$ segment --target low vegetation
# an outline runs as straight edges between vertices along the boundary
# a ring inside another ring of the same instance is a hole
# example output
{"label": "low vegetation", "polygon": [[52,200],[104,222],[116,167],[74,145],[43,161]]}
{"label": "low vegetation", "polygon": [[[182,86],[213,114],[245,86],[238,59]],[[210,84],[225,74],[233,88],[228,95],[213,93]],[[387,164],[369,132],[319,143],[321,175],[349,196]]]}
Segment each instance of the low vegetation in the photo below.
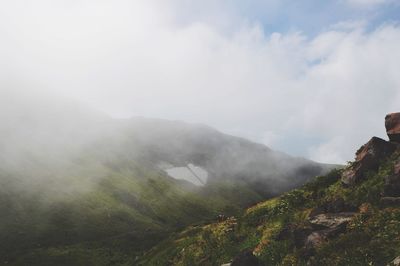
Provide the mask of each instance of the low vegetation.
{"label": "low vegetation", "polygon": [[[263,265],[386,265],[396,257],[400,255],[400,206],[384,207],[380,202],[384,185],[384,178],[392,173],[394,162],[399,160],[400,155],[397,153],[388,159],[382,162],[378,171],[369,172],[366,179],[355,186],[346,186],[341,183],[340,177],[343,170],[335,170],[325,176],[320,176],[298,189],[293,190],[282,195],[249,208],[243,215],[236,217],[229,217],[224,220],[207,225],[189,228],[158,245],[141,258],[142,265],[219,265],[229,262],[243,251],[251,250]],[[309,218],[312,213],[325,208],[333,208],[337,202],[341,202],[338,208],[354,211],[354,216],[344,230],[325,240],[318,246],[311,248],[304,244],[304,238],[315,229],[311,228]]]}

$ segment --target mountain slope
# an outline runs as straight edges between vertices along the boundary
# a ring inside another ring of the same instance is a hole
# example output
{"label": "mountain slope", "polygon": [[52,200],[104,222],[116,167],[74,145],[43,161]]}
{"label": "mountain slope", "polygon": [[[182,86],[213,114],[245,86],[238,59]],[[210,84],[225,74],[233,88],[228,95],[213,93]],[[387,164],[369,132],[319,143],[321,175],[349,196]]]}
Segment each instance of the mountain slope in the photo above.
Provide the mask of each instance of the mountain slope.
{"label": "mountain slope", "polygon": [[389,265],[400,253],[400,143],[390,142],[374,137],[357,152],[355,161],[342,170],[335,170],[324,176],[318,177],[301,187],[247,209],[245,213],[236,217],[227,217],[210,224],[189,227],[157,245],[141,258],[141,265],[219,265],[232,262],[232,265],[350,265]]}
{"label": "mountain slope", "polygon": [[[271,150],[265,146],[223,134],[209,127],[178,122],[139,118],[123,120],[112,119],[67,102],[58,102],[36,95],[22,99],[18,94],[9,94],[1,98],[0,148],[0,209],[2,216],[0,223],[0,262],[14,265],[125,265],[133,265],[136,256],[173,232],[188,225],[212,220],[219,214],[230,215],[239,214],[243,208],[302,183],[309,178],[325,171],[330,167],[303,159],[291,157]],[[171,177],[160,165],[166,163],[175,167],[191,164],[201,167],[208,172],[208,180],[202,187]]]}

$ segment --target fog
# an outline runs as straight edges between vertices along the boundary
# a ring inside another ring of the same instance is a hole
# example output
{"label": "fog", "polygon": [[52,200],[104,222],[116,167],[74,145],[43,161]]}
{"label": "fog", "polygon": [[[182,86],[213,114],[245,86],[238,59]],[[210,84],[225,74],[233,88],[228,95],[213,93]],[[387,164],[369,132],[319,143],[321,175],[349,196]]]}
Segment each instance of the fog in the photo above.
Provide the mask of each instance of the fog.
{"label": "fog", "polygon": [[[54,98],[67,99],[115,118],[139,116],[179,120],[209,125],[221,131],[263,143],[277,150],[327,163],[342,163],[353,158],[354,151],[373,135],[385,137],[382,125],[386,113],[396,111],[400,102],[400,79],[398,74],[400,58],[397,48],[400,44],[400,29],[395,19],[371,25],[369,18],[383,8],[394,8],[389,1],[339,1],[339,5],[349,13],[352,9],[363,10],[357,19],[333,18],[315,33],[309,33],[305,27],[282,30],[267,27],[274,17],[285,9],[284,5],[275,1],[259,1],[240,10],[242,6],[237,3],[206,1],[201,5],[180,1],[50,1],[42,0],[33,2],[18,0],[2,2],[0,10],[0,58],[0,90],[18,90],[18,94],[29,99],[32,95],[44,99],[40,109],[46,115],[47,104],[51,105]],[[256,9],[265,10],[266,23],[255,13]],[[293,4],[286,3],[289,11]],[[56,115],[54,119],[65,119]]]}
{"label": "fog", "polygon": [[0,180],[3,192],[16,190],[29,195],[40,195],[45,198],[45,202],[53,202],[57,199],[65,200],[77,193],[95,191],[106,182],[115,178],[127,178],[134,182],[141,182],[155,177],[174,178],[207,188],[209,183],[231,180],[253,183],[258,182],[257,187],[265,194],[279,192],[300,184],[312,176],[326,172],[331,166],[320,165],[304,159],[292,157],[259,144],[240,138],[224,134],[206,125],[178,121],[137,117],[125,119],[116,119],[68,98],[41,90],[31,89],[28,93],[17,88],[1,91],[0,104],[1,122],[0,131]]}

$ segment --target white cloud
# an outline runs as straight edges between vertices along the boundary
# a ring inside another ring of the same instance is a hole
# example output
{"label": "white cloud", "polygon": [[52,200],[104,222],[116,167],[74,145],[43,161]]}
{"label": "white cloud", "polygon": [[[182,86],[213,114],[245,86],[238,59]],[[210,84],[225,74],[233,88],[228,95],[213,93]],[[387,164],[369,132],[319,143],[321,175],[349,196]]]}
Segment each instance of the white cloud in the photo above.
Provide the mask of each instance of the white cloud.
{"label": "white cloud", "polygon": [[118,116],[139,115],[184,120],[209,124],[226,132],[265,142],[288,152],[295,150],[284,144],[295,137],[302,142],[302,136],[316,139],[301,153],[319,161],[342,162],[352,159],[354,151],[372,135],[384,136],[383,120],[385,113],[395,111],[400,105],[400,54],[396,52],[400,46],[400,27],[386,24],[372,32],[365,32],[363,25],[349,27],[333,27],[312,38],[296,32],[265,34],[262,26],[227,14],[219,19],[183,19],[174,2],[138,1],[101,1],[57,2],[41,0],[31,4],[27,1],[13,1],[0,9],[1,80],[25,80],[32,86],[48,87],[58,93],[72,96],[97,108]]}

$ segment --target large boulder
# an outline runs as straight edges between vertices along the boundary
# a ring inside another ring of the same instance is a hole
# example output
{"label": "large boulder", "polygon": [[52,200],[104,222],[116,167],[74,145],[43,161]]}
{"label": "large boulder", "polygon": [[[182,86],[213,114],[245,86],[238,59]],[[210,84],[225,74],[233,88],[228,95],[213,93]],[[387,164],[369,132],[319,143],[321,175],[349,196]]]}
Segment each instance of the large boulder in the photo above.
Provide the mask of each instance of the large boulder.
{"label": "large boulder", "polygon": [[304,256],[307,257],[311,256],[315,253],[315,249],[319,247],[324,244],[327,240],[337,237],[341,233],[345,232],[346,227],[346,223],[341,224],[341,225],[334,227],[322,230],[314,231],[307,236],[304,242]]}
{"label": "large boulder", "polygon": [[317,248],[323,244],[327,240],[335,237],[344,232],[345,232],[347,224],[352,220],[356,213],[352,212],[344,212],[342,213],[330,213],[320,214],[313,216],[308,219],[312,226],[316,231],[311,232],[305,239],[304,245],[306,250],[305,255],[309,256],[313,254],[315,248]]}
{"label": "large boulder", "polygon": [[395,142],[400,143],[400,113],[392,113],[385,116],[385,124],[386,130],[390,140],[391,141]]}
{"label": "large boulder", "polygon": [[373,137],[369,142],[364,145],[357,151],[355,161],[349,168],[344,171],[341,177],[342,183],[346,185],[353,185],[360,181],[364,179],[368,171],[374,171],[378,170],[381,161],[387,158],[394,153],[399,146],[397,143],[389,142],[377,137]]}

